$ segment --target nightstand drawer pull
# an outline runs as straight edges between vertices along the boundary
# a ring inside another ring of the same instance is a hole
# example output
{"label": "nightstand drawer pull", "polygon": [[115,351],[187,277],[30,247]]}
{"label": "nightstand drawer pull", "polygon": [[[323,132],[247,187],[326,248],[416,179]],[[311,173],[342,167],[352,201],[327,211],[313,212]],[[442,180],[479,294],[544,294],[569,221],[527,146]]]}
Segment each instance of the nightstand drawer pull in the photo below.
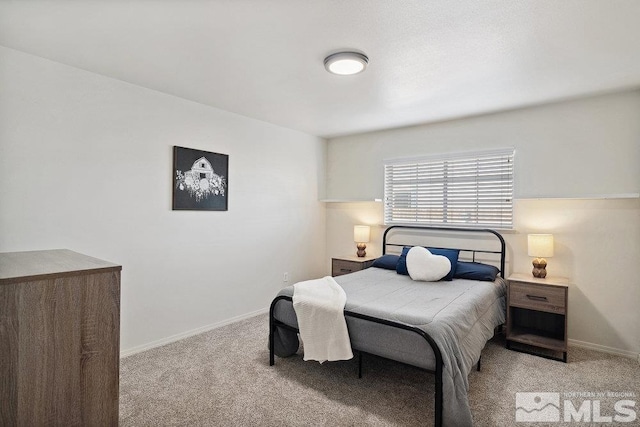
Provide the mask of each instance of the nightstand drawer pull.
{"label": "nightstand drawer pull", "polygon": [[526,294],[527,298],[537,301],[548,301],[547,297],[543,296],[541,296]]}
{"label": "nightstand drawer pull", "polygon": [[340,271],[343,272],[349,273],[353,271],[350,269],[344,268],[340,268]]}

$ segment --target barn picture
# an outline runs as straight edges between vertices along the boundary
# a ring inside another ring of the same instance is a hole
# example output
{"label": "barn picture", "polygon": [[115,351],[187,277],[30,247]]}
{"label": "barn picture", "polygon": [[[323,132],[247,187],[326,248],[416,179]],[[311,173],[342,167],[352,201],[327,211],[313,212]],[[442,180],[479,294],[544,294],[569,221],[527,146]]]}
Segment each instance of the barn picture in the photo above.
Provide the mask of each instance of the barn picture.
{"label": "barn picture", "polygon": [[173,200],[173,210],[218,210],[225,211],[229,208],[227,203],[228,167],[228,155],[174,146],[174,177]]}

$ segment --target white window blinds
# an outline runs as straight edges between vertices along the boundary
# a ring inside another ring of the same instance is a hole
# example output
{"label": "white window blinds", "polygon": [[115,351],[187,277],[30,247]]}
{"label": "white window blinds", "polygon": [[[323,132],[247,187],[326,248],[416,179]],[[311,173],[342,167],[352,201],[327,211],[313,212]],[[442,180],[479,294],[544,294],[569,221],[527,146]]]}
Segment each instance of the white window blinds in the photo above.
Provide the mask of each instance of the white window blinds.
{"label": "white window blinds", "polygon": [[384,205],[384,214],[385,224],[441,225],[481,228],[497,228],[508,229],[513,227],[513,171],[514,149],[495,150],[469,153],[439,155],[408,159],[385,160]]}

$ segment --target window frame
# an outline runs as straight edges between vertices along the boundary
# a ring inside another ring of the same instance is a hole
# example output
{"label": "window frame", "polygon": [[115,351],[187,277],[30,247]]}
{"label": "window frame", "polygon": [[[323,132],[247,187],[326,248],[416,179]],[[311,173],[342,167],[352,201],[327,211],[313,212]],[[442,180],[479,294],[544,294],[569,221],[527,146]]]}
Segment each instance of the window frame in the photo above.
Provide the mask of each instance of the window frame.
{"label": "window frame", "polygon": [[384,159],[384,180],[383,217],[385,225],[421,225],[455,227],[463,228],[513,230],[513,216],[515,148],[507,148],[390,159]]}

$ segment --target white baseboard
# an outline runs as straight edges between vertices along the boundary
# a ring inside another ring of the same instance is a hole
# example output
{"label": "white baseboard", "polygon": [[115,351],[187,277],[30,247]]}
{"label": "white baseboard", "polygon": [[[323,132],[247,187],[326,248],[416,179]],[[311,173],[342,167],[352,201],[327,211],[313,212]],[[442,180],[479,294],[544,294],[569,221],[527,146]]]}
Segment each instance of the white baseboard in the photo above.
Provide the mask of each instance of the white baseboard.
{"label": "white baseboard", "polygon": [[[192,336],[196,335],[259,315],[268,313],[269,309],[268,307],[248,313],[198,328],[148,343],[125,350],[121,351],[120,356],[122,358],[154,348],[162,346]],[[640,354],[635,352],[577,340],[569,339],[568,343],[573,346],[584,348],[621,356],[640,361]]]}
{"label": "white baseboard", "polygon": [[123,358],[154,348],[158,347],[196,335],[224,326],[244,320],[262,314],[268,313],[269,308],[264,308],[259,310],[225,320],[181,333],[128,349],[120,351],[120,357]]}
{"label": "white baseboard", "polygon": [[637,360],[640,355],[636,352],[625,350],[615,348],[578,340],[568,339],[568,344],[578,347],[590,349],[602,352],[621,356]]}

